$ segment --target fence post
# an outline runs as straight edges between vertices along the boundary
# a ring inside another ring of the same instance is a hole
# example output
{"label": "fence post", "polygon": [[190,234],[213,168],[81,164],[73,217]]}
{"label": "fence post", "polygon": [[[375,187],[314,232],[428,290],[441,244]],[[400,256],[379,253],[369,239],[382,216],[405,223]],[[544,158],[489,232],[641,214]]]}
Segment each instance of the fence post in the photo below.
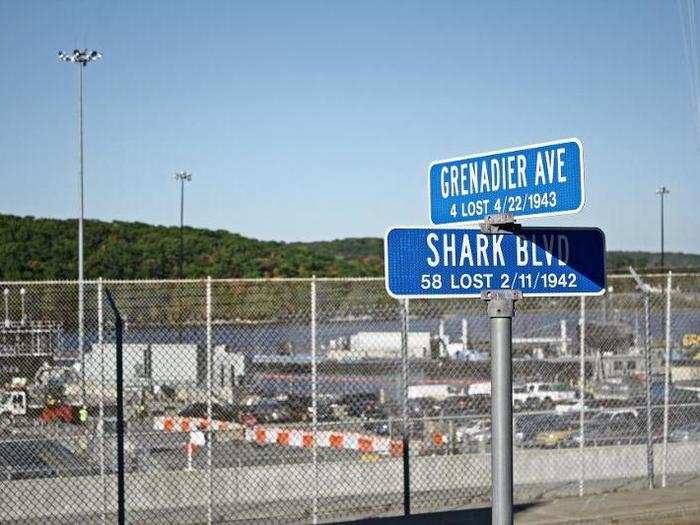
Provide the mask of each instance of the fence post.
{"label": "fence post", "polygon": [[100,476],[102,495],[102,523],[106,523],[107,505],[107,491],[105,473],[105,440],[104,417],[104,390],[105,386],[104,367],[104,337],[103,324],[104,320],[103,309],[103,279],[100,277],[97,284],[97,307],[98,329],[98,345],[100,356],[100,384],[98,418],[97,425],[99,437]]}
{"label": "fence post", "polygon": [[409,322],[409,299],[405,299],[403,304],[401,320],[401,351],[402,365],[401,388],[402,414],[402,447],[403,471],[404,515],[409,517],[411,513],[410,474],[409,439],[408,422],[408,344]]}
{"label": "fence post", "polygon": [[207,378],[207,419],[208,423],[207,428],[208,432],[207,447],[207,476],[208,490],[207,523],[211,524],[213,519],[212,502],[212,440],[213,436],[212,427],[212,362],[213,358],[212,339],[212,307],[211,284],[211,277],[208,276],[206,282],[206,326]]}
{"label": "fence post", "polygon": [[580,342],[580,367],[579,386],[580,392],[579,397],[580,402],[579,425],[579,436],[580,440],[579,447],[579,460],[580,464],[579,487],[579,495],[581,498],[584,494],[585,462],[585,432],[584,430],[585,420],[585,341],[586,315],[585,296],[581,296],[580,301],[580,311],[579,328]]}
{"label": "fence post", "polygon": [[124,391],[123,370],[123,320],[119,311],[109,290],[106,290],[106,295],[115,319],[115,343],[116,365],[116,410],[117,414],[116,423],[117,449],[117,521],[119,525],[124,525],[126,521],[125,480],[124,419],[123,393]]}
{"label": "fence post", "polygon": [[317,436],[317,367],[316,344],[316,280],[315,275],[311,278],[310,291],[310,301],[311,317],[310,321],[311,353],[311,362],[312,400],[312,429],[313,437],[312,450],[313,472],[313,490],[312,513],[312,523],[315,525],[318,521],[318,492],[319,488],[318,479]]}
{"label": "fence post", "polygon": [[650,310],[650,291],[645,289],[644,294],[645,330],[644,357],[645,357],[645,389],[646,411],[646,453],[647,473],[648,489],[654,489],[654,468],[652,435],[651,404],[651,378],[652,372],[651,357]]}
{"label": "fence post", "polygon": [[670,270],[667,275],[666,292],[666,304],[665,343],[664,397],[664,412],[663,435],[662,477],[662,487],[666,487],[667,481],[668,442],[669,397],[670,380],[671,338],[671,303],[672,281],[672,273]]}

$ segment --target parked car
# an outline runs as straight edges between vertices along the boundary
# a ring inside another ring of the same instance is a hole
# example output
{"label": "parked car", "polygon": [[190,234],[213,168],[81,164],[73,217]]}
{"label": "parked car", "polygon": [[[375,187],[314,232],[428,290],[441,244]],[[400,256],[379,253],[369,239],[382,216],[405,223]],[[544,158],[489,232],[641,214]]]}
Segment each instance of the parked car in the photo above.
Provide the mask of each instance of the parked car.
{"label": "parked car", "polygon": [[[584,426],[584,445],[589,446],[600,446],[644,443],[646,439],[645,421],[636,409],[615,409],[600,412],[594,415]],[[574,445],[579,445],[581,441],[580,434],[576,432],[571,435],[567,444]]]}
{"label": "parked car", "polygon": [[[224,405],[217,403],[211,403],[212,419],[216,421],[228,421],[230,422],[236,420],[236,408],[231,405]],[[204,419],[208,418],[208,407],[207,403],[202,402],[197,402],[188,406],[178,412],[178,416],[190,418],[199,418]]]}
{"label": "parked car", "polygon": [[490,394],[471,394],[469,397],[469,407],[474,413],[479,414],[486,414],[490,413],[491,407],[491,398]]}
{"label": "parked car", "polygon": [[310,396],[304,396],[292,394],[275,397],[275,399],[290,410],[290,421],[306,421],[310,419],[311,413],[309,409],[312,404],[312,400]]}
{"label": "parked car", "polygon": [[578,429],[569,418],[565,418],[551,419],[552,428],[542,430],[535,435],[534,440],[535,445],[544,448],[554,448],[566,446],[570,445],[570,438]]}
{"label": "parked car", "polygon": [[591,418],[589,424],[591,425],[608,426],[612,427],[617,426],[625,426],[629,425],[638,426],[640,421],[640,415],[637,409],[630,408],[620,408],[616,409],[604,410],[594,414]]}
{"label": "parked car", "polygon": [[579,413],[583,409],[588,411],[593,410],[599,406],[590,399],[586,399],[583,403],[578,399],[573,402],[561,403],[556,405],[554,410],[558,414],[566,414]]}
{"label": "parked car", "polygon": [[440,415],[441,404],[433,399],[427,398],[416,398],[412,399],[408,399],[407,404],[409,417],[412,418],[435,417]]}
{"label": "parked car", "polygon": [[[286,394],[288,395],[279,396],[275,399],[290,410],[290,421],[311,421],[313,414],[313,404],[312,397],[294,394]],[[330,421],[334,419],[334,416],[330,400],[325,397],[317,398],[317,421]]]}
{"label": "parked car", "polygon": [[529,414],[519,416],[514,419],[513,430],[516,444],[522,447],[528,447],[539,446],[535,439],[540,433],[557,431],[561,429],[572,422],[571,416],[567,416],[550,414]]}
{"label": "parked car", "polygon": [[530,408],[541,408],[546,410],[550,410],[554,408],[556,404],[561,403],[573,402],[577,400],[578,395],[576,391],[567,385],[560,383],[543,383],[534,382],[521,385],[513,386],[513,405],[516,410]]}
{"label": "parked car", "polygon": [[387,410],[381,407],[375,407],[375,408],[365,411],[362,416],[367,422],[363,424],[363,429],[369,432],[379,435],[386,436],[390,435],[392,430],[392,426],[389,420],[390,416]]}
{"label": "parked car", "polygon": [[696,422],[691,424],[685,425],[676,429],[669,433],[669,441],[677,442],[692,441],[700,441],[700,422]]}
{"label": "parked car", "polygon": [[455,430],[455,439],[457,443],[466,443],[472,441],[477,441],[484,440],[488,433],[490,437],[491,425],[490,419],[477,419],[469,421],[467,424],[457,427]]}
{"label": "parked car", "polygon": [[473,412],[471,408],[471,396],[452,396],[445,399],[439,404],[440,410],[440,414],[443,416],[463,416]]}
{"label": "parked car", "polygon": [[371,409],[379,404],[379,396],[375,393],[355,393],[353,394],[348,394],[342,397],[338,402],[339,405],[344,405],[347,410],[347,414],[352,417],[361,417],[364,412]]}
{"label": "parked car", "polygon": [[251,407],[254,416],[258,423],[271,423],[288,422],[292,420],[292,412],[288,405],[275,399],[265,399],[256,404]]}

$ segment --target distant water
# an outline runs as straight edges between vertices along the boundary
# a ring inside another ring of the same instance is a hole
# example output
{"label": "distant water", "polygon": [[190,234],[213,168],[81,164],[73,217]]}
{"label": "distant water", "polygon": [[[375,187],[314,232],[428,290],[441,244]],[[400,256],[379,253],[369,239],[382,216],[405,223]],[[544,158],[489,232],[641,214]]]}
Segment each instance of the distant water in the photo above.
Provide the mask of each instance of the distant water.
{"label": "distant water", "polygon": [[[296,322],[252,325],[215,325],[212,329],[212,344],[227,344],[231,350],[248,353],[280,353],[290,345],[293,352],[297,354],[309,353],[311,336],[309,324]],[[561,314],[516,311],[513,326],[513,337],[560,336],[560,320],[565,319],[567,323],[567,333],[575,346],[579,313],[565,312]],[[400,332],[400,319],[391,320],[359,320],[331,322],[318,322],[317,327],[317,349],[319,357],[324,356],[331,340],[350,336],[359,332]],[[206,330],[204,326],[178,328],[168,327],[155,327],[147,329],[127,329],[124,338],[124,343],[185,343],[206,344]],[[485,314],[445,317],[443,329],[453,343],[461,341],[462,318],[467,318],[470,344],[486,343],[488,339],[488,319]],[[700,332],[700,311],[691,309],[674,309],[672,319],[671,336],[675,347],[679,345],[683,334]],[[634,330],[636,324],[640,339],[644,336],[643,312],[638,310],[635,324],[635,313],[630,310],[609,314],[608,320],[626,323]],[[440,319],[418,319],[410,318],[410,332],[428,331],[438,333]],[[662,341],[664,337],[664,316],[654,312],[650,317],[650,328],[653,341]],[[77,355],[77,333],[64,333],[64,346],[67,355]],[[97,341],[96,327],[88,326],[86,332],[86,347]],[[601,322],[603,318],[599,310],[587,314],[587,321]],[[104,340],[110,342],[109,333]]]}

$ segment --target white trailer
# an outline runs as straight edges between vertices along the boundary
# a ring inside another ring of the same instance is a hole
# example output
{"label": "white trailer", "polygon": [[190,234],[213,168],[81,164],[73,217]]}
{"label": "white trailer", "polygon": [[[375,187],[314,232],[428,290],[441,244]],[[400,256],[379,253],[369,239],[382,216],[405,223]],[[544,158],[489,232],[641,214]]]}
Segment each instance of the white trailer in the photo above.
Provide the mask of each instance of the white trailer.
{"label": "white trailer", "polygon": [[479,382],[472,383],[468,386],[467,391],[468,395],[491,395],[491,381],[483,381]]}
{"label": "white trailer", "polygon": [[408,398],[413,399],[428,398],[440,401],[450,397],[464,394],[464,388],[446,384],[425,384],[421,385],[408,385]]}
{"label": "white trailer", "polygon": [[[354,354],[358,353],[365,357],[389,358],[401,356],[401,332],[359,332],[350,336],[350,352]],[[409,332],[407,344],[408,354],[409,358],[424,358],[429,356],[431,332]]]}

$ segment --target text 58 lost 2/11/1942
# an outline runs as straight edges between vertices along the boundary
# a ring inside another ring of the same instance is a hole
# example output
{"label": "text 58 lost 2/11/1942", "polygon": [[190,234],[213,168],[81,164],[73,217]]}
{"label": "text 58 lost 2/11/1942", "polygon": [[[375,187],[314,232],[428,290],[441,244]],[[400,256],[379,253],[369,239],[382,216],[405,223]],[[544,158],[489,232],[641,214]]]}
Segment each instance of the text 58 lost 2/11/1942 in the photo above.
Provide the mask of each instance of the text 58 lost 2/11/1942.
{"label": "text 58 lost 2/11/1942", "polygon": [[481,290],[518,289],[526,296],[573,295],[601,295],[605,288],[605,239],[602,231],[596,228],[523,228],[518,234],[484,234],[477,230],[424,228],[394,228],[387,233],[385,241],[385,265],[387,290],[393,297],[479,297]]}

